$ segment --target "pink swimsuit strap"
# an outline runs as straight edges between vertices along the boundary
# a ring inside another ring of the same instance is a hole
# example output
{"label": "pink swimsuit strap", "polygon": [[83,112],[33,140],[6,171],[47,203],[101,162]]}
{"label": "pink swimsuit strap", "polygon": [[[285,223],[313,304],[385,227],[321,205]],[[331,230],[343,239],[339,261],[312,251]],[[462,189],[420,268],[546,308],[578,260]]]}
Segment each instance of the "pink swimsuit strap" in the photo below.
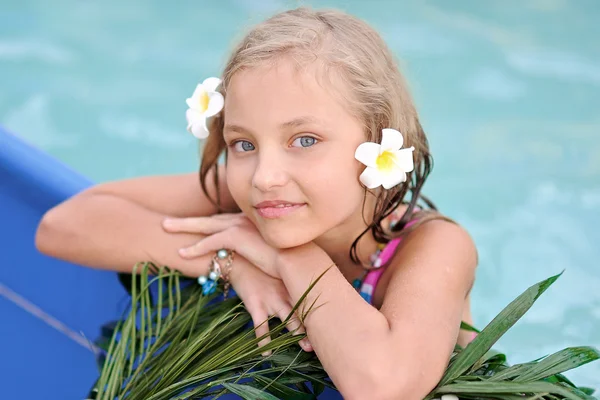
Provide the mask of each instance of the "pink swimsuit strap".
{"label": "pink swimsuit strap", "polygon": [[[389,241],[381,251],[378,256],[375,264],[382,266],[368,272],[365,277],[359,291],[362,297],[371,304],[374,291],[389,262],[396,252],[398,246],[401,242],[403,238],[399,237]],[[413,225],[419,220],[413,219],[405,225],[404,229],[408,228]]]}
{"label": "pink swimsuit strap", "polygon": [[382,267],[369,271],[364,279],[363,284],[368,284],[372,286],[374,290],[380,278],[385,271],[386,270],[385,265],[390,261],[402,239],[400,238],[396,238],[388,242],[384,248],[383,248],[379,257]]}

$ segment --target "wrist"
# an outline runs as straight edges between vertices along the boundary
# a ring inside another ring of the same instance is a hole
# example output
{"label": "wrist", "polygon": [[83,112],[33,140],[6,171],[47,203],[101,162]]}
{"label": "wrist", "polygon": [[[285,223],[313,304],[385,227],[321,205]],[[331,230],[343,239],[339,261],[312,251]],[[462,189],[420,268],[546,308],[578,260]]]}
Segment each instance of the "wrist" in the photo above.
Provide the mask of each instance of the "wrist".
{"label": "wrist", "polygon": [[234,285],[241,279],[241,277],[243,272],[242,270],[244,267],[242,262],[240,262],[241,258],[238,254],[236,258],[235,258],[230,270],[229,275],[229,280],[233,286]]}
{"label": "wrist", "polygon": [[223,249],[216,252],[210,262],[207,274],[199,275],[197,279],[199,284],[202,286],[202,293],[205,295],[213,293],[219,284],[223,283],[223,291],[226,298],[231,284],[230,280],[233,269],[234,258],[235,254],[231,252]]}
{"label": "wrist", "polygon": [[280,252],[275,263],[276,272],[278,273],[278,278],[283,280],[287,277],[292,278],[297,273],[307,274],[312,275],[321,273],[331,266],[333,262],[326,252],[319,247],[311,243],[300,247]]}
{"label": "wrist", "polygon": [[279,252],[276,257],[273,266],[273,277],[282,280],[286,273],[289,268],[292,261],[289,257],[288,258],[285,251],[283,252]]}

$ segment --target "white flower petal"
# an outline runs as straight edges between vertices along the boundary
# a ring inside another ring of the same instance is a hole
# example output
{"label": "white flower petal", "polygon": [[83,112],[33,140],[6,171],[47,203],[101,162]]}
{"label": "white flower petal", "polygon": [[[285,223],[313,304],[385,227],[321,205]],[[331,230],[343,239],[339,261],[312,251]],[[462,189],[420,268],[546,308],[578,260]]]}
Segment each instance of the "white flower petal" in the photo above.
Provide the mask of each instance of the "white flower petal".
{"label": "white flower petal", "polygon": [[191,97],[186,99],[186,103],[190,109],[198,109],[198,101],[196,97]]}
{"label": "white flower petal", "polygon": [[379,187],[382,183],[382,174],[375,168],[367,167],[360,176],[360,180],[367,188],[372,189]]}
{"label": "white flower petal", "polygon": [[207,92],[215,92],[217,88],[221,83],[221,79],[214,77],[208,77],[210,78],[206,78],[203,82],[202,85]]}
{"label": "white flower petal", "polygon": [[196,138],[200,139],[204,139],[208,137],[209,133],[208,129],[206,127],[205,122],[193,122],[189,130]]}
{"label": "white flower petal", "polygon": [[370,142],[366,142],[359,145],[355,152],[355,158],[362,163],[369,167],[375,168],[377,167],[376,162],[378,156],[380,152],[380,144]]}
{"label": "white flower petal", "polygon": [[209,94],[209,92],[203,84],[198,84],[191,97],[186,99],[186,104],[191,108],[196,110],[200,110],[200,101],[201,97],[205,94]]}
{"label": "white flower petal", "polygon": [[392,150],[393,151],[398,150],[402,147],[403,143],[403,138],[402,134],[398,131],[390,128],[382,129],[381,152],[388,150]]}
{"label": "white flower petal", "polygon": [[193,100],[197,99],[202,93],[206,91],[206,90],[203,84],[197,84],[197,85],[190,99]]}
{"label": "white flower petal", "polygon": [[212,93],[209,93],[209,101],[207,110],[205,111],[205,115],[207,118],[215,115],[221,111],[224,105],[224,99],[221,93],[216,92]]}
{"label": "white flower petal", "polygon": [[389,189],[403,182],[405,182],[407,177],[405,172],[398,168],[394,168],[390,173],[386,174],[382,174],[381,179],[381,183],[384,188]]}
{"label": "white flower petal", "polygon": [[189,108],[186,112],[186,118],[188,123],[187,130],[199,139],[203,139],[207,137],[209,132],[206,126],[206,119],[203,114],[197,111]]}
{"label": "white flower petal", "polygon": [[446,394],[441,396],[441,400],[459,400],[459,397],[455,396],[457,395],[450,394]]}
{"label": "white flower petal", "polygon": [[191,108],[190,108],[186,110],[186,119],[189,125],[190,124],[196,122],[200,122],[205,118],[203,113],[202,113],[195,109]]}
{"label": "white flower petal", "polygon": [[414,160],[413,155],[414,147],[406,149],[402,149],[394,152],[395,158],[394,163],[404,172],[411,172],[414,168]]}

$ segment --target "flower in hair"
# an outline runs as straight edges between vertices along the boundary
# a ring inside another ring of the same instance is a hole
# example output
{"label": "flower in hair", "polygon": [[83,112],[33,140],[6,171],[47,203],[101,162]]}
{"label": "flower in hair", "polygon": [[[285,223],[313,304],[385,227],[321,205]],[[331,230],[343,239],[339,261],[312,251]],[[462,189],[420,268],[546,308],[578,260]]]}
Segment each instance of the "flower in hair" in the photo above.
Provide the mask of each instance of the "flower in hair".
{"label": "flower in hair", "polygon": [[367,166],[360,176],[360,180],[367,188],[372,189],[382,186],[387,190],[407,180],[407,173],[414,169],[413,153],[414,147],[402,149],[403,143],[403,137],[401,133],[394,129],[387,128],[382,130],[382,137],[381,144],[371,142],[367,142],[360,144],[355,153],[355,158],[359,161]]}
{"label": "flower in hair", "polygon": [[209,133],[207,126],[207,119],[219,113],[222,109],[224,105],[224,99],[222,94],[216,91],[217,87],[221,84],[221,79],[214,77],[206,78],[201,84],[198,84],[192,96],[185,100],[189,108],[186,112],[187,126],[187,130],[199,139],[203,139],[207,137]]}

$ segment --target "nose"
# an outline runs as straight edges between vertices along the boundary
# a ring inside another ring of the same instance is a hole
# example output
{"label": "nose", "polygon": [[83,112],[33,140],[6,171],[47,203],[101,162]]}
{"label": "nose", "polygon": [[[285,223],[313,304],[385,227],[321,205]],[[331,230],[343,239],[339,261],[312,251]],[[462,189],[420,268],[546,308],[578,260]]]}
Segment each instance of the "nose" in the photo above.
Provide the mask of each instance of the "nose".
{"label": "nose", "polygon": [[274,188],[284,186],[288,182],[289,176],[284,168],[285,164],[280,155],[278,155],[276,151],[262,148],[258,156],[258,163],[255,170],[252,181],[252,186],[263,192],[268,192]]}

